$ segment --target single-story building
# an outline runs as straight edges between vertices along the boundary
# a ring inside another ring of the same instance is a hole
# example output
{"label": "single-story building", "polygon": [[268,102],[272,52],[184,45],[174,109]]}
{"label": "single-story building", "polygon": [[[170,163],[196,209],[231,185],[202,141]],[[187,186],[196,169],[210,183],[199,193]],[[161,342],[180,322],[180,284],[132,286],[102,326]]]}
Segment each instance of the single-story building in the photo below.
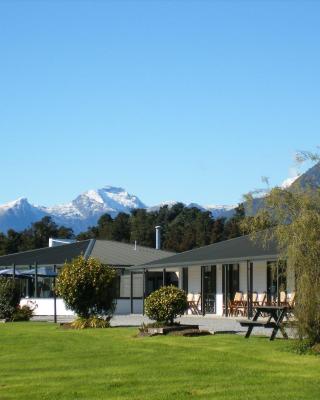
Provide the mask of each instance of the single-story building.
{"label": "single-story building", "polygon": [[[266,248],[260,243],[252,241],[247,235],[177,254],[161,250],[106,240],[87,240],[69,244],[22,252],[0,257],[0,269],[14,266],[18,271],[31,268],[40,273],[34,275],[34,279],[21,279],[21,289],[24,297],[23,304],[33,298],[39,306],[35,312],[39,315],[53,315],[52,295],[53,278],[41,272],[41,268],[60,270],[64,263],[80,255],[95,257],[105,264],[118,269],[118,294],[116,314],[144,313],[144,299],[152,292],[162,286],[172,284],[185,290],[189,297],[195,296],[198,300],[197,309],[201,315],[228,315],[228,303],[233,299],[236,292],[243,292],[250,300],[250,294],[255,292],[259,295],[266,293],[268,300],[273,301],[278,297],[280,290],[286,291],[289,297],[294,291],[294,277],[286,272],[286,262],[279,262],[279,253],[276,243],[271,243]],[[57,315],[69,315],[73,313],[66,309],[62,299],[57,299]],[[248,300],[248,313],[251,306]]]}
{"label": "single-story building", "polygon": [[[143,273],[138,271],[131,271],[131,267],[153,261],[173,255],[175,253],[147,247],[106,240],[91,239],[72,243],[0,256],[0,270],[11,269],[20,279],[21,290],[23,298],[21,303],[26,304],[31,300],[37,304],[35,315],[54,315],[53,301],[54,271],[58,274],[64,263],[70,261],[77,256],[94,257],[104,264],[116,268],[118,272],[117,287],[118,294],[116,312],[118,314],[143,313],[144,286]],[[162,282],[162,273],[155,272],[149,275],[149,279],[146,283],[149,292],[155,290]],[[57,315],[73,315],[72,311],[67,310],[62,299],[57,299],[56,305]],[[179,277],[175,274],[168,274],[168,280],[173,284],[178,284]],[[29,278],[23,278],[23,272],[29,273]]]}

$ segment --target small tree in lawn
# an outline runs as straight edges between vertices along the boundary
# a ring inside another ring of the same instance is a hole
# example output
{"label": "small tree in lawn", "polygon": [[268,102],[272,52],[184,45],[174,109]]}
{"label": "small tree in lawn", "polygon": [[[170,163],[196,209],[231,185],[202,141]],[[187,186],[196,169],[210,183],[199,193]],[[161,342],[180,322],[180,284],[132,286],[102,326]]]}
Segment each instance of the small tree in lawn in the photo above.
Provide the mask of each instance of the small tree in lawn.
{"label": "small tree in lawn", "polygon": [[85,258],[81,256],[76,258],[71,262],[65,264],[57,280],[57,294],[63,298],[68,309],[73,310],[80,318],[74,325],[81,328],[86,327],[107,326],[114,312],[116,303],[116,293],[115,286],[116,270],[102,264],[97,260],[93,258]]}
{"label": "small tree in lawn", "polygon": [[172,285],[162,287],[149,295],[145,301],[145,307],[146,315],[151,319],[163,324],[168,325],[172,325],[175,318],[182,315],[187,310],[188,306],[186,293],[182,290]]}
{"label": "small tree in lawn", "polygon": [[[278,245],[280,253],[280,260],[287,260],[288,269],[294,274],[296,283],[297,299],[294,313],[297,323],[299,338],[307,337],[312,344],[320,343],[320,191],[319,187],[308,185],[302,185],[298,180],[294,185],[288,188],[273,188],[264,199],[261,207],[255,215],[247,218],[243,221],[244,228],[251,233],[253,240],[261,241],[267,246],[269,242],[275,240]],[[306,154],[308,158],[317,161],[319,157]],[[252,195],[248,196],[249,203],[253,201]]]}

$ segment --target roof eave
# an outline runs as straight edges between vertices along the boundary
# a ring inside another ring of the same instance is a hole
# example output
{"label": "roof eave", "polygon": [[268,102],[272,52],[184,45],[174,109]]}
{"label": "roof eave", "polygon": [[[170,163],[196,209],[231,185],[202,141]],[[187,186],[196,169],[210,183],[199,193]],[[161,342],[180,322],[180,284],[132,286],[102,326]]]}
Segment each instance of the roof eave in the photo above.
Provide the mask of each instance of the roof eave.
{"label": "roof eave", "polygon": [[135,266],[130,268],[132,270],[142,270],[146,269],[147,270],[160,268],[187,267],[187,268],[197,266],[205,265],[224,264],[241,263],[239,262],[254,261],[275,260],[279,258],[279,254],[267,254],[269,255],[250,256],[231,258],[218,259],[214,259],[200,260],[191,262],[187,261],[188,262],[166,263],[161,263],[152,265],[144,264],[139,266]]}

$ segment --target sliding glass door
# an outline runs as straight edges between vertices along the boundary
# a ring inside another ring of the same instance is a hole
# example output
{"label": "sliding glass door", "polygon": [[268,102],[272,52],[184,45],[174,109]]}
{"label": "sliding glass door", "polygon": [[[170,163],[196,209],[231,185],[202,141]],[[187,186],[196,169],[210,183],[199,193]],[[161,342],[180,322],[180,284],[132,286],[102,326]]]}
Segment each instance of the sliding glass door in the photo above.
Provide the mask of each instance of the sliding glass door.
{"label": "sliding glass door", "polygon": [[216,313],[216,266],[214,265],[212,266],[204,266],[202,267],[203,279],[203,301],[204,309],[205,313]]}
{"label": "sliding glass door", "polygon": [[223,299],[223,303],[226,316],[228,313],[227,304],[228,306],[229,301],[234,299],[235,293],[239,291],[239,264],[225,264],[223,265],[222,274],[222,279]]}

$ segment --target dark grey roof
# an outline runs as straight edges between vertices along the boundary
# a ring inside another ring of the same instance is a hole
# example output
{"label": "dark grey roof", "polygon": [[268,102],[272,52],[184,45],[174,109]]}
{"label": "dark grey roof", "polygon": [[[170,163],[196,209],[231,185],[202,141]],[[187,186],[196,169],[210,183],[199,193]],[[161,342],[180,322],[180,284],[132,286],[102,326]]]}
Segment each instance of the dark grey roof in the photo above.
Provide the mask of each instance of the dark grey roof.
{"label": "dark grey roof", "polygon": [[181,267],[186,267],[196,265],[205,265],[219,263],[224,263],[257,259],[272,259],[276,258],[279,252],[275,242],[270,243],[266,248],[260,243],[252,241],[249,236],[244,236],[237,238],[228,240],[177,254],[170,257],[166,258],[139,266],[138,268],[158,268]]}
{"label": "dark grey roof", "polygon": [[43,248],[11,254],[3,256],[0,256],[0,266],[9,266],[13,264],[20,265],[31,265],[36,262],[40,265],[60,265],[82,254],[85,255],[90,246],[93,241],[89,240],[85,240],[79,242],[52,247]]}
{"label": "dark grey roof", "polygon": [[175,253],[142,246],[136,246],[136,250],[133,244],[128,244],[120,242],[105,240],[96,240],[91,253],[92,257],[99,259],[102,263],[115,266],[129,266],[138,265],[150,262],[174,255]]}
{"label": "dark grey roof", "polygon": [[173,255],[174,253],[141,246],[134,247],[134,245],[114,241],[102,240],[96,240],[92,239],[74,243],[21,252],[2,256],[0,256],[0,266],[10,266],[15,263],[18,266],[32,265],[36,262],[40,265],[61,265],[79,255],[90,256],[99,259],[102,263],[114,266],[124,266],[128,267],[154,261],[159,259]]}

